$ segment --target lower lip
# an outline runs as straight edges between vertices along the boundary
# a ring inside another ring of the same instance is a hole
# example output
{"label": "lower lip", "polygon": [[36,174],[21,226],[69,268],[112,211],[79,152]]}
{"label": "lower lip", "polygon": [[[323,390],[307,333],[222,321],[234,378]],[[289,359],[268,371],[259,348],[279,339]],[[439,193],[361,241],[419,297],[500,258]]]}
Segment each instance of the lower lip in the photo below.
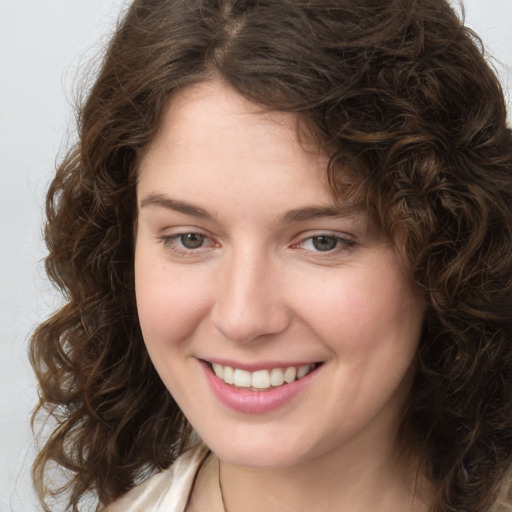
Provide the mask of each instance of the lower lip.
{"label": "lower lip", "polygon": [[254,391],[229,385],[217,377],[206,363],[201,362],[208,382],[214,393],[221,402],[230,409],[240,412],[252,414],[259,414],[273,411],[283,406],[290,401],[310,384],[316,376],[320,368],[318,367],[302,378],[296,381],[265,391]]}

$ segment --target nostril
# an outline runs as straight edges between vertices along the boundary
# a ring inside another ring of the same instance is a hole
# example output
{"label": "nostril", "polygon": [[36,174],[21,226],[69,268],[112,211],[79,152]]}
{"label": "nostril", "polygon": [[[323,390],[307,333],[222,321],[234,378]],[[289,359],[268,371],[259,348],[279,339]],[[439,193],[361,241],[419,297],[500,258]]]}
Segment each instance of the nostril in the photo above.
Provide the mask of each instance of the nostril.
{"label": "nostril", "polygon": [[227,339],[239,343],[251,342],[261,340],[265,337],[282,333],[286,330],[290,322],[289,315],[278,305],[274,305],[263,308],[261,304],[253,307],[246,307],[243,310],[237,307],[231,309],[227,308],[223,309],[219,308],[213,312],[212,318],[215,329],[219,332]]}

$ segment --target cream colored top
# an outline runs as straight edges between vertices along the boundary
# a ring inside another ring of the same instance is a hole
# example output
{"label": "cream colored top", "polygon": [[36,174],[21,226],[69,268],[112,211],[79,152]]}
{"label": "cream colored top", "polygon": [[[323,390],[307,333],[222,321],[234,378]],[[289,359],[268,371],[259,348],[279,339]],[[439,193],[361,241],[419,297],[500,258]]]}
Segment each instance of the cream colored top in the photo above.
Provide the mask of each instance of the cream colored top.
{"label": "cream colored top", "polygon": [[182,454],[168,469],[156,474],[132,489],[118,500],[105,508],[103,512],[185,512],[198,470],[210,452],[205,445],[201,444]]}

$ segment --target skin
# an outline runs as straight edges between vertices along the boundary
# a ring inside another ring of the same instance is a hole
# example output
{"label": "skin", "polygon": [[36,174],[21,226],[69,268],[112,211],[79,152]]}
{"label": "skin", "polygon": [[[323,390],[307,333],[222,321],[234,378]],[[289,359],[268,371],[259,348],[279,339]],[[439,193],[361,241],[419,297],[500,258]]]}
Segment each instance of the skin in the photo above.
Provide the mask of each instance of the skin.
{"label": "skin", "polygon": [[[424,505],[411,495],[417,473],[397,452],[396,430],[411,387],[412,365],[420,335],[424,305],[400,265],[387,237],[371,228],[365,215],[335,204],[325,184],[326,157],[298,142],[293,114],[264,111],[218,81],[188,87],[171,98],[158,133],[141,162],[137,194],[139,207],[136,228],[135,274],[138,311],[147,349],[161,378],[199,435],[220,461],[220,475],[227,510],[248,512],[259,510],[283,511],[320,510],[377,511],[423,510]],[[259,415],[236,411],[221,403],[210,387],[203,362],[217,359],[243,365],[283,365],[296,362],[322,363],[298,394],[276,409]],[[223,510],[218,498],[218,464],[208,463],[200,471],[189,510]],[[188,233],[194,233],[197,248],[186,247]]]}

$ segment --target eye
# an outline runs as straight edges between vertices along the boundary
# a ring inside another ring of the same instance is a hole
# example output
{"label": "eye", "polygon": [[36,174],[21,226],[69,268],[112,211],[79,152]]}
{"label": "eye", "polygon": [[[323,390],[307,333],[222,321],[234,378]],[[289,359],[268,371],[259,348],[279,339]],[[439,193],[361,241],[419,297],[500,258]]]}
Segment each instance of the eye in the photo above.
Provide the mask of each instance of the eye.
{"label": "eye", "polygon": [[330,251],[336,248],[340,240],[337,237],[325,235],[318,235],[320,236],[315,236],[306,241],[312,246],[315,250],[324,252],[325,251]]}
{"label": "eye", "polygon": [[182,246],[188,249],[196,249],[202,247],[204,243],[205,237],[203,234],[197,233],[187,233],[176,236]]}
{"label": "eye", "polygon": [[326,233],[320,233],[302,239],[299,243],[295,244],[296,247],[299,247],[310,253],[337,253],[351,248],[355,245],[355,241],[353,239],[332,234]]}
{"label": "eye", "polygon": [[171,235],[167,235],[160,237],[160,239],[166,249],[168,249],[178,255],[185,255],[197,252],[202,252],[201,249],[208,249],[216,246],[216,242],[204,234],[199,232],[187,232]]}

